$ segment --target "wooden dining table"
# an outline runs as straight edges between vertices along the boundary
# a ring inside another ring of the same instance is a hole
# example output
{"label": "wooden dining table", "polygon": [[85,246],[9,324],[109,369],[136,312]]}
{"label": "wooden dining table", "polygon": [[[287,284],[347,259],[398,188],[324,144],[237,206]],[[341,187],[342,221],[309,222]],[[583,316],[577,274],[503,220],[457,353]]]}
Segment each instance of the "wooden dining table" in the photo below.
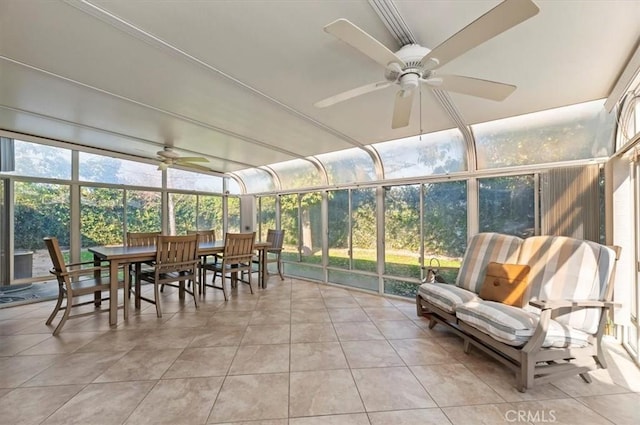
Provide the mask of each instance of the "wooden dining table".
{"label": "wooden dining table", "polygon": [[[99,246],[88,248],[88,251],[93,254],[95,262],[109,261],[110,281],[110,304],[109,317],[110,325],[114,326],[117,325],[118,291],[118,271],[121,266],[128,264],[142,263],[143,262],[156,260],[156,247],[150,246]],[[256,242],[254,246],[258,253],[260,267],[259,272],[258,285],[262,288],[267,288],[267,275],[266,250],[271,246],[271,242]],[[224,252],[225,243],[222,241],[208,242],[200,243],[198,247],[198,256],[220,254]],[[128,279],[127,273],[124,279]]]}

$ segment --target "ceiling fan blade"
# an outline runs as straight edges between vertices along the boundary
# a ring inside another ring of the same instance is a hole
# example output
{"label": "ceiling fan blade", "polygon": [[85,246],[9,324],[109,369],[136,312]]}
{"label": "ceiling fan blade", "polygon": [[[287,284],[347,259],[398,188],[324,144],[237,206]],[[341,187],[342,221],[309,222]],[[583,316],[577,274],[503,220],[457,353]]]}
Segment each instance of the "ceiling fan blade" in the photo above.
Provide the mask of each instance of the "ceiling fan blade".
{"label": "ceiling fan blade", "polygon": [[442,80],[441,84],[437,88],[448,91],[484,98],[496,101],[501,101],[507,98],[517,87],[513,85],[486,80],[463,76],[453,75],[445,75],[437,74]]}
{"label": "ceiling fan blade", "polygon": [[327,107],[346,100],[368,93],[389,87],[389,86],[394,83],[386,81],[382,81],[380,82],[372,83],[340,93],[320,101],[314,103],[314,107],[321,108]]}
{"label": "ceiling fan blade", "polygon": [[506,0],[501,3],[446,40],[422,58],[421,64],[427,70],[435,69],[454,59],[463,53],[475,47],[526,20],[537,14],[540,9],[530,0]]}
{"label": "ceiling fan blade", "polygon": [[407,91],[399,90],[396,94],[393,116],[392,123],[392,129],[394,129],[408,126],[410,118],[414,94],[414,90]]}
{"label": "ceiling fan blade", "polygon": [[404,67],[405,63],[389,49],[367,33],[346,19],[339,19],[323,27],[325,31],[330,34],[350,45],[385,67],[390,63],[394,62],[399,64]]}
{"label": "ceiling fan blade", "polygon": [[178,162],[208,162],[208,160],[206,158],[202,157],[180,157],[175,159]]}
{"label": "ceiling fan blade", "polygon": [[174,164],[185,168],[203,171],[211,171],[211,169],[207,167],[193,163],[187,162],[181,162]]}

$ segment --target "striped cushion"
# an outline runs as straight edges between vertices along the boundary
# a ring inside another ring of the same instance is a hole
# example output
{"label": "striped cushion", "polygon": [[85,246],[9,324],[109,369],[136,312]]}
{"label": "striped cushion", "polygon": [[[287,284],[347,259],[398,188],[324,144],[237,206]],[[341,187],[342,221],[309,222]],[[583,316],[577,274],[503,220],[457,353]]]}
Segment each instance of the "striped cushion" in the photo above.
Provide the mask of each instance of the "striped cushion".
{"label": "striped cushion", "polygon": [[[519,264],[527,264],[531,266],[529,277],[529,300],[603,300],[615,260],[615,252],[607,247],[593,242],[558,236],[536,236],[525,239],[520,250]],[[600,308],[578,309],[553,318],[560,323],[592,334],[597,331],[601,312]],[[528,311],[538,313],[537,309],[531,306],[524,306]]]}
{"label": "striped cushion", "polygon": [[[499,341],[512,346],[523,346],[534,333],[539,319],[538,315],[520,308],[511,306],[496,302],[479,300],[466,303],[457,307],[455,316],[462,321],[489,335]],[[577,330],[551,319],[546,337],[543,343],[542,347],[585,347],[589,342],[589,335],[583,331]]]}
{"label": "striped cushion", "polygon": [[519,249],[523,241],[520,237],[495,233],[479,233],[470,238],[456,281],[456,285],[476,293],[477,294],[480,290],[485,277],[488,262],[509,263],[516,263],[518,257]]}
{"label": "striped cushion", "polygon": [[470,301],[478,299],[477,295],[472,292],[466,290],[450,284],[436,283],[425,283],[420,286],[418,292],[422,298],[439,307],[449,313],[454,313],[457,306]]}

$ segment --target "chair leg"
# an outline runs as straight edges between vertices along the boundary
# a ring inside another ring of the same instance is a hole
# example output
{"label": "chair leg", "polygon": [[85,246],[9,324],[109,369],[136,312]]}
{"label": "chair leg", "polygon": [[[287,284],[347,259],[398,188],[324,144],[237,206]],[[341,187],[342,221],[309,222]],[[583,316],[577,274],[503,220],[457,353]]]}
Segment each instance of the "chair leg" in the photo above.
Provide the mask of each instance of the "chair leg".
{"label": "chair leg", "polygon": [[63,315],[59,323],[53,332],[53,336],[57,336],[60,332],[70,314],[72,306],[72,297],[71,299],[68,295],[67,298],[67,302],[65,310]]}
{"label": "chair leg", "polygon": [[161,319],[162,315],[160,303],[160,293],[161,289],[160,289],[158,284],[154,284],[154,293],[157,316],[157,317]]}
{"label": "chair leg", "polygon": [[253,294],[252,279],[252,274],[250,270],[248,274],[249,275],[248,279],[248,283],[250,288],[250,293]]}
{"label": "chair leg", "polygon": [[535,366],[535,362],[529,359],[528,356],[522,356],[520,370],[517,375],[517,384],[516,386],[518,390],[523,393],[529,388],[533,387],[534,380]]}
{"label": "chair leg", "polygon": [[226,288],[224,279],[222,279],[221,284],[222,289],[225,301],[228,301],[228,297]]}
{"label": "chair leg", "polygon": [[136,263],[135,268],[135,280],[134,284],[135,296],[134,302],[136,310],[141,308],[140,296],[141,286],[140,277],[141,271],[141,267],[140,263]]}
{"label": "chair leg", "polygon": [[585,383],[592,383],[592,379],[588,372],[587,372],[579,374],[579,375]]}
{"label": "chair leg", "polygon": [[468,339],[465,338],[463,344],[463,351],[465,354],[469,354],[470,353],[471,345]]}
{"label": "chair leg", "polygon": [[57,303],[54,309],[49,317],[46,322],[46,325],[50,325],[60,309],[62,303],[63,297],[63,290],[64,289],[60,288]]}
{"label": "chair leg", "polygon": [[282,261],[279,257],[278,259],[277,264],[278,275],[279,273],[281,280],[284,280],[284,278],[282,270]]}
{"label": "chair leg", "polygon": [[[124,281],[124,321],[128,320],[129,309],[130,303],[130,282],[129,275],[125,272]],[[109,301],[112,302],[112,300]]]}
{"label": "chair leg", "polygon": [[140,294],[141,288],[141,284],[139,278],[136,278],[135,285],[134,283],[135,289],[135,293],[134,302],[136,310],[141,308],[141,298],[140,300],[141,292]]}
{"label": "chair leg", "polygon": [[194,280],[194,285],[192,289],[191,295],[193,296],[194,302],[196,309],[199,307],[198,304],[196,293],[196,289],[195,287],[196,285]]}
{"label": "chair leg", "polygon": [[205,293],[206,283],[206,275],[207,271],[206,268],[202,268],[200,272],[201,272],[200,282],[199,289],[199,294],[203,294]]}

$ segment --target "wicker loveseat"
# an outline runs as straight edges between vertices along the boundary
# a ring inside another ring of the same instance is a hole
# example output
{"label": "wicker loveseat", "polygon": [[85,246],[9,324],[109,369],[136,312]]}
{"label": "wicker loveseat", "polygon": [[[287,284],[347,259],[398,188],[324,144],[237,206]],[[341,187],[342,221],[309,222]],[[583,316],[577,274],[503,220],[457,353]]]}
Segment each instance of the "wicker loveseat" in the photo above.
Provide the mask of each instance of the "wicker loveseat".
{"label": "wicker loveseat", "polygon": [[[537,384],[578,374],[587,382],[591,380],[587,371],[606,365],[601,346],[606,320],[606,310],[611,307],[612,281],[619,250],[592,242],[559,236],[536,236],[525,239],[496,233],[480,233],[470,239],[455,284],[437,283],[426,283],[420,286],[416,299],[418,315],[430,318],[430,328],[439,323],[446,325],[463,338],[466,353],[472,345],[495,358],[515,372],[517,389],[523,392]],[[482,286],[491,284],[485,279],[490,262],[492,267],[501,265],[526,268],[528,285],[522,294],[522,306],[510,305],[481,298]]]}

